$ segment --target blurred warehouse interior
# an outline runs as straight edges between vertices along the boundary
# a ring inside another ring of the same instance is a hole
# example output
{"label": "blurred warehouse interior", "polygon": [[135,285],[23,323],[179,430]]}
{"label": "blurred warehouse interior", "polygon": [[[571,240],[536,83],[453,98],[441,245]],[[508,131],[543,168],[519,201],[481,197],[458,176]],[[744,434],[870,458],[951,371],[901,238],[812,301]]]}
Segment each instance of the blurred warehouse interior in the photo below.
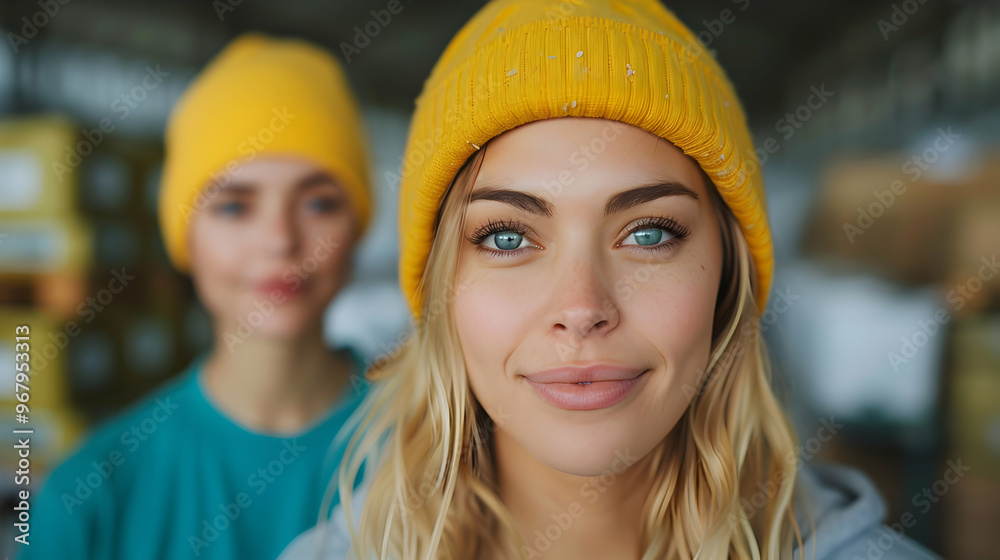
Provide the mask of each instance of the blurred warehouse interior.
{"label": "blurred warehouse interior", "polygon": [[[949,558],[994,558],[1000,543],[1000,198],[1000,2],[986,1],[679,1],[666,2],[725,66],[748,111],[767,185],[778,263],[770,306],[761,320],[783,390],[794,412],[804,459],[840,461],[868,471],[887,499],[890,525],[909,512],[918,520],[906,533]],[[396,194],[410,110],[428,72],[450,38],[484,2],[366,0],[353,2],[229,0],[201,1],[3,0],[0,23],[7,44],[0,49],[0,333],[30,320],[36,348],[32,393],[37,436],[35,465],[51,469],[87,429],[173,376],[211,343],[211,327],[189,281],[169,267],[159,236],[155,213],[164,125],[173,104],[197,71],[230,39],[248,30],[305,38],[337,53],[364,107],[372,151],[378,216],[358,255],[354,281],[327,313],[329,343],[354,345],[370,360],[393,349],[409,321],[396,281]],[[8,435],[13,425],[13,336],[0,340],[0,424]],[[970,467],[953,486],[939,484],[955,463]],[[13,471],[13,455],[4,454],[3,469]],[[5,477],[0,492],[8,498],[11,481]]]}

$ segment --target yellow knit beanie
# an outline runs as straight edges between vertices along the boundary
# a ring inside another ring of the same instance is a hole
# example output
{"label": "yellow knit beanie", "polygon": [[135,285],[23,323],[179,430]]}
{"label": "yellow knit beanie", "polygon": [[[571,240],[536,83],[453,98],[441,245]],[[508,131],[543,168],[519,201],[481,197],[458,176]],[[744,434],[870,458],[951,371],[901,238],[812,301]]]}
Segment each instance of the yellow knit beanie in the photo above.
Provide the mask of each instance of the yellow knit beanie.
{"label": "yellow knit beanie", "polygon": [[224,187],[237,164],[265,155],[283,155],[304,158],[331,174],[343,186],[364,231],[371,213],[366,142],[360,113],[338,62],[329,53],[299,40],[277,40],[258,34],[245,34],[234,40],[216,56],[186,90],[171,113],[166,132],[166,152],[159,203],[160,226],[169,257],[177,268],[186,272],[189,263],[185,238],[191,213],[204,207],[218,188]]}
{"label": "yellow knit beanie", "polygon": [[508,130],[532,121],[569,116],[603,118],[627,123],[667,139],[700,164],[740,222],[757,269],[756,301],[761,312],[766,306],[773,270],[772,240],[766,215],[764,185],[743,110],[725,73],[690,30],[656,0],[493,0],[480,10],[451,41],[431,73],[416,104],[404,157],[400,201],[401,284],[413,314],[419,318],[424,300],[419,288],[433,239],[436,213],[445,193],[463,163],[482,144]]}

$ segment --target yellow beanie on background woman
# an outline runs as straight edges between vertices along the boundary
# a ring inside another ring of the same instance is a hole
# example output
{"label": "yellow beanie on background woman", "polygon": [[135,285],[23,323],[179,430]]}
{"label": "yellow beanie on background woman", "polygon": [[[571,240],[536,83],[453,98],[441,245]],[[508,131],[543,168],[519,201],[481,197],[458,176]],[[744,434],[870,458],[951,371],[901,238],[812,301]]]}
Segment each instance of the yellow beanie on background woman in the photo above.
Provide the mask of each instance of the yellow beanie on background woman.
{"label": "yellow beanie on background woman", "polygon": [[668,140],[694,159],[712,180],[741,225],[755,263],[757,304],[761,312],[766,307],[773,271],[772,241],[766,214],[764,187],[744,113],[726,74],[689,29],[656,0],[493,0],[480,10],[453,39],[433,69],[416,104],[403,161],[400,202],[400,282],[414,315],[420,317],[423,303],[419,288],[433,240],[436,214],[449,185],[467,158],[484,143],[508,130],[533,121],[570,116],[610,119],[630,124]]}
{"label": "yellow beanie on background woman", "polygon": [[166,130],[166,151],[159,202],[159,215],[162,234],[170,260],[182,272],[188,269],[186,238],[191,213],[205,207],[216,189],[224,187],[236,165],[266,155],[303,157],[332,175],[344,189],[364,231],[371,214],[371,201],[366,143],[360,112],[339,63],[332,55],[317,47],[298,40],[280,40],[253,33],[236,38],[206,66],[182,95],[171,114]]}

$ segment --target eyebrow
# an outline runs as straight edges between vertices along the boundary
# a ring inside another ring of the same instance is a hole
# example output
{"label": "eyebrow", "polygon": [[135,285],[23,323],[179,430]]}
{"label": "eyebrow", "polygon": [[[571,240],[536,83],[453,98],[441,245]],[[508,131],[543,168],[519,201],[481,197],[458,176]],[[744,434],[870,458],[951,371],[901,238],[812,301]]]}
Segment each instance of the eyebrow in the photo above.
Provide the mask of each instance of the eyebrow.
{"label": "eyebrow", "polygon": [[[699,198],[697,193],[679,182],[673,181],[659,183],[641,186],[618,193],[609,198],[604,211],[605,216],[620,212],[638,205],[669,196],[686,196],[695,200]],[[505,189],[497,187],[485,187],[471,193],[470,203],[479,200],[489,200],[504,203],[533,214],[550,217],[553,212],[551,203],[535,195],[521,191]]]}
{"label": "eyebrow", "polygon": [[667,181],[638,187],[621,192],[610,197],[605,207],[605,216],[620,212],[638,205],[669,196],[686,196],[695,200],[699,198],[697,193],[679,182],[673,181]]}
{"label": "eyebrow", "polygon": [[471,193],[470,203],[479,200],[489,200],[507,204],[530,213],[547,217],[551,217],[552,213],[552,204],[539,197],[525,192],[494,187],[485,187]]}
{"label": "eyebrow", "polygon": [[256,190],[255,186],[251,183],[229,183],[218,190],[218,195],[247,196],[253,194]]}
{"label": "eyebrow", "polygon": [[[295,190],[300,191],[325,184],[338,185],[337,181],[327,173],[323,171],[318,171],[305,176],[296,183]],[[230,193],[236,196],[247,196],[253,194],[258,189],[258,184],[252,181],[234,182],[223,187],[219,193]]]}
{"label": "eyebrow", "polygon": [[317,171],[305,177],[299,181],[296,188],[299,190],[303,190],[310,187],[327,184],[338,185],[337,181],[329,174],[323,171]]}

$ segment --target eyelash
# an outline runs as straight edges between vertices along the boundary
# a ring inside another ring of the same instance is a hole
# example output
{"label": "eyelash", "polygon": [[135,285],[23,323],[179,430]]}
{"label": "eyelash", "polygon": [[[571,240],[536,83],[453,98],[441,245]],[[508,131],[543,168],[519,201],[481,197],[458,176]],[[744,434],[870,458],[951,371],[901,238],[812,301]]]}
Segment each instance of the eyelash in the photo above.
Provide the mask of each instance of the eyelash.
{"label": "eyelash", "polygon": [[[691,233],[689,230],[672,219],[664,217],[649,217],[641,219],[630,227],[627,231],[625,238],[638,231],[655,228],[665,230],[671,235],[671,239],[655,246],[651,246],[629,245],[630,249],[648,252],[654,252],[672,249]],[[621,242],[617,246],[622,247]]]}
{"label": "eyelash", "polygon": [[[339,210],[343,202],[342,198],[334,196],[319,196],[309,198],[305,203],[309,211],[311,211],[322,214],[333,213]],[[249,210],[249,204],[241,200],[230,200],[220,202],[215,204],[211,207],[214,214],[232,218],[241,217]]]}
{"label": "eyelash", "polygon": [[338,197],[326,196],[319,196],[308,199],[306,203],[310,209],[320,213],[333,213],[341,208],[342,199]]}
{"label": "eyelash", "polygon": [[[641,219],[628,228],[624,238],[638,231],[655,228],[666,230],[672,236],[669,240],[655,246],[649,246],[629,245],[630,248],[646,252],[654,252],[672,249],[690,234],[689,230],[672,219],[664,217],[649,217]],[[482,244],[489,235],[505,232],[512,232],[527,237],[531,234],[530,230],[519,222],[502,220],[496,221],[488,220],[487,224],[480,227],[468,238],[478,252],[501,258],[511,257],[521,254],[526,248],[507,251],[498,251],[484,247]],[[615,247],[622,247],[620,241]]]}
{"label": "eyelash", "polygon": [[469,242],[473,244],[478,252],[487,254],[494,257],[503,258],[515,256],[524,252],[525,248],[508,251],[498,251],[484,247],[482,244],[489,235],[504,232],[514,232],[527,238],[531,233],[529,229],[519,222],[502,220],[496,221],[488,220],[487,224],[480,227],[468,238]]}
{"label": "eyelash", "polygon": [[237,200],[231,200],[214,204],[211,208],[213,214],[229,218],[240,217],[246,212],[248,206],[245,202]]}

